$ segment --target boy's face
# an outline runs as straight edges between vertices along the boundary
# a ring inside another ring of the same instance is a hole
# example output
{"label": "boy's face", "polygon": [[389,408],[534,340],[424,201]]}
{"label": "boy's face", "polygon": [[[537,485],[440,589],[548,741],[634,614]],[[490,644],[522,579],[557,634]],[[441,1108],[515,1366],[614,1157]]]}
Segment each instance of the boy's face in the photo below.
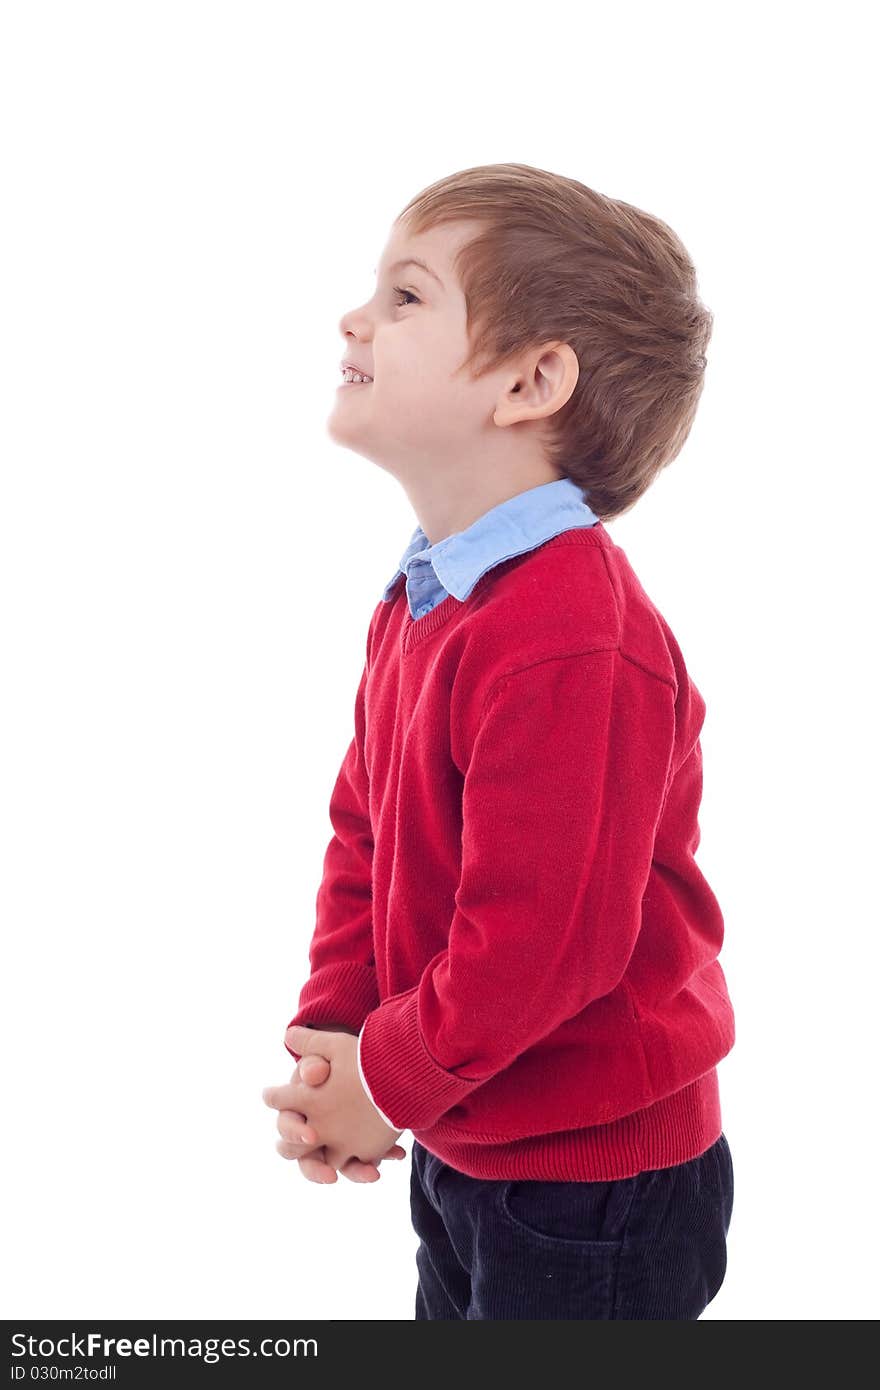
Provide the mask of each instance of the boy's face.
{"label": "boy's face", "polygon": [[[345,314],[339,324],[345,342],[339,360],[349,360],[374,379],[370,384],[339,385],[326,427],[332,440],[374,461],[404,482],[431,470],[434,475],[475,462],[510,438],[510,431],[498,428],[494,413],[518,379],[511,366],[473,381],[468,373],[454,374],[468,353],[465,298],[451,266],[454,250],[475,233],[472,223],[451,223],[414,237],[396,223],[377,267],[376,289],[371,299]],[[412,255],[425,262],[439,279],[415,264],[397,265]]]}

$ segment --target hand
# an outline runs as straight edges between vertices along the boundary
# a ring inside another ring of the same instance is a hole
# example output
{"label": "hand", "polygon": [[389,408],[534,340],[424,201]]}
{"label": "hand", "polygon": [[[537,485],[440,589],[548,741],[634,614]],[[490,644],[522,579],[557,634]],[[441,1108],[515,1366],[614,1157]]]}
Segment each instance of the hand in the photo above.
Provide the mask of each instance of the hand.
{"label": "hand", "polygon": [[[326,1162],[326,1147],[317,1143],[317,1135],[304,1114],[293,1108],[288,1086],[265,1088],[262,1094],[265,1104],[278,1109],[277,1127],[282,1137],[276,1145],[277,1150],[286,1160],[297,1159],[302,1174],[307,1180],[323,1184],[337,1182],[336,1169]],[[366,1163],[354,1158],[348,1159],[339,1170],[348,1179],[355,1182],[375,1182],[380,1176],[378,1169],[382,1159],[403,1159],[407,1150],[395,1144],[373,1163]],[[310,1086],[319,1086],[325,1082],[331,1071],[330,1061],[316,1052],[302,1058],[294,1075]],[[345,1032],[357,1037],[357,1032],[342,1025],[330,1025],[324,1024],[321,1031]]]}
{"label": "hand", "polygon": [[304,1061],[307,1055],[317,1053],[330,1062],[330,1076],[319,1087],[307,1086],[301,1075],[295,1074],[289,1085],[288,1107],[304,1114],[312,1137],[326,1148],[325,1161],[337,1170],[353,1157],[365,1163],[373,1163],[385,1154],[403,1131],[395,1129],[384,1122],[361,1082],[358,1067],[358,1040],[356,1035],[298,1026],[288,1028],[285,1038],[286,1046]]}

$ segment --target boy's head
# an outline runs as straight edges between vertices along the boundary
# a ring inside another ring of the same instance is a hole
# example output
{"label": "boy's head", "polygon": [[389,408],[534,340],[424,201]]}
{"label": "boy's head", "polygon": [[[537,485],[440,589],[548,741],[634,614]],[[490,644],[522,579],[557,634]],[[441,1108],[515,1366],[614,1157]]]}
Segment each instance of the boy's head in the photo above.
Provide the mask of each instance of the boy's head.
{"label": "boy's head", "polygon": [[[370,384],[340,386],[327,426],[332,439],[382,465],[412,491],[424,480],[458,495],[479,497],[484,481],[509,482],[511,492],[567,475],[579,485],[594,512],[605,520],[628,510],[679,452],[691,429],[701,391],[713,316],[698,298],[694,266],[679,239],[664,222],[626,203],[603,196],[575,180],[519,163],[469,168],[432,184],[411,200],[396,219],[381,258],[373,298],[342,317],[343,356],[374,379]],[[414,256],[430,268],[398,263]]]}

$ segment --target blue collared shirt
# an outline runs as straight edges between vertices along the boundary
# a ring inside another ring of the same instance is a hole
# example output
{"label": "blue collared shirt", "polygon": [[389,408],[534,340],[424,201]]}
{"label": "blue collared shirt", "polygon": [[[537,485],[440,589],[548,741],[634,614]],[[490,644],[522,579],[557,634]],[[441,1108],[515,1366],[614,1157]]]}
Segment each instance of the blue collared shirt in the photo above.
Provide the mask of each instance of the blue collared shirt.
{"label": "blue collared shirt", "polygon": [[406,577],[406,591],[412,619],[423,617],[449,594],[464,602],[480,577],[496,564],[534,548],[565,530],[595,525],[599,518],[584,501],[581,487],[566,477],[528,489],[511,497],[487,511],[467,528],[430,545],[421,526],[417,526],[394,575],[383,591],[382,600],[390,601],[402,572]]}

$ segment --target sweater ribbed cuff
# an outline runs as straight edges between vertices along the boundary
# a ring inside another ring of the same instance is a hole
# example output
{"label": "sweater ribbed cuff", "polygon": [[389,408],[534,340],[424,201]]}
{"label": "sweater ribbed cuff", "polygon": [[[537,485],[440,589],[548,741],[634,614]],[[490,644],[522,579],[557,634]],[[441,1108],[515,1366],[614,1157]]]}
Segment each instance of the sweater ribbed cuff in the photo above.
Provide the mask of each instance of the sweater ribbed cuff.
{"label": "sweater ribbed cuff", "polygon": [[418,1024],[418,985],[411,990],[390,998],[367,1016],[359,1040],[359,1055],[362,1074],[375,1106],[392,1119],[392,1127],[398,1130],[429,1127],[444,1113],[484,1081],[462,1079],[448,1072],[438,1065],[425,1047]]}
{"label": "sweater ribbed cuff", "polygon": [[[319,1027],[323,1024],[340,1024],[356,1032],[361,1029],[367,1015],[377,1006],[379,998],[375,966],[346,961],[322,967],[311,975],[302,988],[297,1011],[287,1024]],[[298,1061],[301,1056],[285,1044],[288,1051]]]}
{"label": "sweater ribbed cuff", "polygon": [[397,1128],[388,1116],[380,1109],[372,1095],[363,1070],[360,1052],[360,1046],[363,1029],[358,1036],[357,1061],[359,1076],[360,1081],[366,1095],[379,1115],[383,1122],[393,1129]]}

